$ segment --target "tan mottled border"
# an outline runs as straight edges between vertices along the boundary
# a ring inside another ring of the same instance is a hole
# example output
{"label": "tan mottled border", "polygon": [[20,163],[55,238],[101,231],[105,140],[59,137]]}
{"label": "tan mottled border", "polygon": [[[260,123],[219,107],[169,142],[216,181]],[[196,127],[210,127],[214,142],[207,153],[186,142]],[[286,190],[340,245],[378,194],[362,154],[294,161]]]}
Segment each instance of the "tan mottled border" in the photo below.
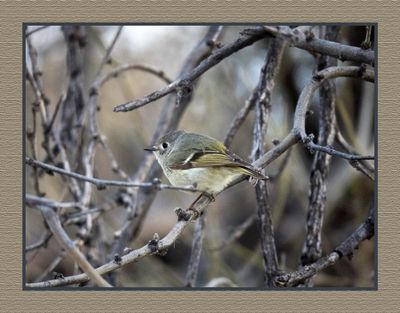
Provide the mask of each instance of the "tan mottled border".
{"label": "tan mottled border", "polygon": [[[45,1],[0,1],[0,117],[1,133],[0,148],[1,206],[0,231],[1,235],[0,246],[1,275],[0,286],[0,312],[69,312],[73,311],[116,312],[128,311],[165,312],[187,311],[198,312],[252,312],[265,311],[294,312],[323,312],[330,311],[353,312],[395,312],[400,305],[399,294],[399,248],[400,210],[397,198],[400,193],[398,168],[400,100],[398,90],[400,66],[399,55],[398,17],[400,13],[400,6],[398,1],[249,1],[227,0],[211,1]],[[23,22],[178,22],[377,22],[379,37],[379,106],[378,111],[379,143],[379,183],[378,187],[379,211],[379,277],[379,287],[378,291],[229,291],[60,291],[22,291],[22,186],[22,83],[22,48],[21,34]]]}

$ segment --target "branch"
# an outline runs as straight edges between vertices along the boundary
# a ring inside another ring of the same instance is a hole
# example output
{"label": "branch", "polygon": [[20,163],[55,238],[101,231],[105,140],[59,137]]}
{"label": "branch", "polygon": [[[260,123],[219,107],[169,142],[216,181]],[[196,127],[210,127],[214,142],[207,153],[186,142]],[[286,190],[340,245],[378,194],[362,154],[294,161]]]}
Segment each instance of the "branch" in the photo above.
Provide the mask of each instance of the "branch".
{"label": "branch", "polygon": [[223,240],[221,243],[214,247],[211,247],[208,249],[212,251],[221,250],[228,246],[232,243],[240,238],[254,223],[257,219],[257,215],[255,214],[251,214],[246,220],[239,225],[235,227],[234,231],[229,235],[227,239]]}
{"label": "branch", "polygon": [[[256,116],[254,121],[253,134],[253,143],[251,156],[253,161],[260,157],[264,152],[264,144],[267,131],[269,118],[271,113],[271,99],[276,77],[278,72],[284,48],[284,44],[282,40],[278,39],[273,39],[269,44],[269,48],[267,52],[263,66],[262,66],[258,85],[256,88],[257,92],[256,105]],[[261,180],[257,182],[255,189],[257,210],[260,222],[260,230],[261,246],[264,262],[264,283],[266,287],[274,288],[274,278],[278,271],[278,265],[276,248],[272,220],[272,215],[270,203],[270,198],[267,186],[267,182]]]}
{"label": "branch", "polygon": [[[331,162],[331,155],[319,151],[315,154],[311,170],[310,179],[309,201],[306,225],[306,235],[301,256],[301,264],[305,265],[313,263],[322,256],[321,239],[324,215],[326,204],[326,192],[327,178]],[[336,125],[335,109],[336,99],[336,87],[334,81],[325,81],[319,90],[319,126],[318,143],[321,145],[331,145],[335,139]],[[320,31],[321,37],[334,40],[337,36],[338,32],[338,27],[332,26],[321,26]],[[337,64],[337,60],[324,55],[319,55],[317,58],[318,63],[316,68],[321,69],[325,67],[333,66]],[[307,287],[312,287],[312,281],[308,279],[305,283]]]}
{"label": "branch", "polygon": [[[352,166],[366,176],[371,180],[374,181],[374,174],[375,172],[374,167],[365,160],[354,160],[356,161],[351,161],[349,162],[351,166]],[[358,154],[354,148],[348,143],[341,133],[339,129],[338,129],[336,133],[336,138],[338,143],[347,153],[354,154]]]}
{"label": "branch", "polygon": [[104,66],[109,59],[112,51],[122,31],[123,27],[124,26],[119,26],[115,35],[112,41],[107,49],[105,54],[100,64],[97,72],[95,76],[96,77],[98,77],[100,74]]}
{"label": "branch", "polygon": [[185,287],[194,287],[197,277],[201,254],[205,228],[206,216],[206,209],[201,217],[197,219],[194,231],[192,243],[192,248],[188,267],[186,275],[186,282]]}
{"label": "branch", "polygon": [[157,100],[165,96],[170,93],[186,88],[193,84],[196,79],[198,78],[208,70],[220,62],[234,53],[246,47],[263,38],[267,35],[262,29],[259,30],[250,35],[241,35],[235,42],[228,44],[217,50],[203,61],[195,68],[167,86],[148,95],[140,99],[133,100],[114,107],[114,112],[125,112],[133,110],[143,106],[149,103]]}
{"label": "branch", "polygon": [[359,160],[374,159],[374,156],[364,156],[354,155],[338,151],[328,146],[323,146],[313,143],[313,135],[309,136],[306,134],[305,125],[306,114],[315,91],[325,80],[340,77],[357,77],[367,81],[374,82],[374,71],[367,69],[363,66],[339,66],[337,67],[330,67],[323,70],[314,75],[312,79],[302,91],[297,103],[294,120],[293,131],[296,136],[300,137],[306,147],[312,151],[317,150],[349,160]]}
{"label": "branch", "polygon": [[295,286],[302,283],[307,279],[311,278],[317,273],[326,268],[334,264],[344,256],[351,257],[355,249],[357,249],[360,243],[365,240],[373,237],[375,232],[375,225],[373,216],[369,216],[366,221],[362,224],[345,240],[327,256],[321,258],[312,264],[306,265],[294,272],[280,275],[275,278],[276,285],[282,287],[288,287]]}
{"label": "branch", "polygon": [[42,30],[50,26],[51,25],[44,25],[46,26],[41,26],[37,28],[32,30],[25,33],[25,37],[28,37],[34,33]]}
{"label": "branch", "polygon": [[255,88],[249,97],[246,101],[244,106],[241,109],[236,115],[233,120],[227,133],[224,140],[224,144],[227,148],[228,147],[230,146],[232,142],[234,137],[241,126],[250,112],[254,107],[257,99],[257,88]]}
{"label": "branch", "polygon": [[82,204],[78,202],[61,202],[42,197],[37,196],[30,194],[26,194],[25,197],[25,203],[29,206],[40,206],[42,205],[54,208],[82,208]]}
{"label": "branch", "polygon": [[99,88],[112,78],[115,78],[122,73],[126,71],[135,70],[137,70],[149,73],[154,75],[169,84],[171,83],[171,79],[161,70],[159,70],[147,65],[137,64],[122,64],[109,72],[109,73],[105,74],[97,79],[94,84],[93,83],[94,88]]}
{"label": "branch", "polygon": [[98,190],[104,190],[108,186],[128,187],[143,188],[153,188],[159,190],[168,189],[175,190],[179,190],[193,192],[201,192],[192,186],[180,187],[164,184],[160,183],[159,180],[155,180],[152,182],[148,182],[140,183],[125,181],[120,181],[101,179],[98,178],[85,176],[78,173],[73,172],[65,170],[61,168],[51,165],[42,162],[28,157],[25,157],[25,163],[33,167],[38,166],[46,170],[50,176],[54,172],[81,180],[92,184],[96,186]]}
{"label": "branch", "polygon": [[[113,271],[125,265],[136,261],[146,256],[165,253],[171,245],[173,245],[177,239],[182,233],[184,229],[188,226],[194,217],[193,213],[184,211],[178,208],[176,212],[178,216],[178,221],[168,234],[159,241],[156,236],[146,245],[138,249],[130,251],[126,254],[122,256],[117,256],[111,261],[101,266],[96,269],[97,274],[102,275]],[[77,275],[36,283],[30,283],[26,284],[27,288],[50,287],[65,286],[87,282],[90,278],[86,273]],[[207,197],[196,203],[203,208],[209,204],[211,200]]]}
{"label": "branch", "polygon": [[61,224],[58,216],[52,208],[45,206],[41,206],[40,209],[51,231],[58,242],[61,246],[77,263],[80,267],[86,274],[97,286],[102,287],[113,287],[98,274],[90,264],[80,250],[76,247],[74,243],[68,236]]}
{"label": "branch", "polygon": [[[263,28],[266,33],[275,37],[281,38],[289,42],[290,45],[314,53],[318,53],[340,59],[342,61],[352,61],[374,65],[375,61],[375,54],[373,50],[365,50],[361,48],[340,44],[336,42],[322,39],[316,38],[313,33],[309,31],[303,32],[298,29],[292,29],[287,26],[264,26]],[[245,32],[252,33],[254,29],[250,29]],[[260,31],[258,27],[255,31]]]}

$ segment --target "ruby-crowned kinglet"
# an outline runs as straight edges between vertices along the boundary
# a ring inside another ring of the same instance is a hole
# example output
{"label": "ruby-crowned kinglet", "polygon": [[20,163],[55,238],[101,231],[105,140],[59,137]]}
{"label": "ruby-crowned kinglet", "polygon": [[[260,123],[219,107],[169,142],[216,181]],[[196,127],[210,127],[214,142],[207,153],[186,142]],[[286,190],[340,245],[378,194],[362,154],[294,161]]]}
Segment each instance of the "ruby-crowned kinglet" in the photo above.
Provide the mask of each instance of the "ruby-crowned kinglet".
{"label": "ruby-crowned kinglet", "polygon": [[182,187],[191,185],[196,187],[198,190],[203,191],[212,195],[220,192],[232,181],[239,176],[243,174],[249,176],[254,180],[267,179],[260,171],[256,169],[250,164],[231,152],[219,141],[208,136],[178,130],[168,133],[158,140],[155,145],[147,148],[144,150],[154,152],[155,156],[162,168],[166,176],[172,185]]}

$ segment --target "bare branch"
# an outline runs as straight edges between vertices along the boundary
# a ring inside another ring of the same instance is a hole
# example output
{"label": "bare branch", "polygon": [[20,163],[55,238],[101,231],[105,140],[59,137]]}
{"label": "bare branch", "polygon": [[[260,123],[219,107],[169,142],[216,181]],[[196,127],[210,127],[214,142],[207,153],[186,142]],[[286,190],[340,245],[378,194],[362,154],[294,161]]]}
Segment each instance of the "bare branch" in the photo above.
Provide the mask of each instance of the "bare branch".
{"label": "bare branch", "polygon": [[212,251],[221,250],[227,247],[232,243],[239,239],[254,223],[257,219],[257,215],[255,214],[251,214],[246,220],[239,225],[235,226],[235,230],[229,235],[227,239],[223,240],[220,244],[214,247],[208,248]]}
{"label": "bare branch", "polygon": [[[115,259],[97,268],[96,271],[99,275],[103,275],[107,273],[115,270],[125,265],[136,261],[146,256],[164,252],[172,245],[174,244],[177,239],[182,233],[185,228],[190,224],[194,216],[191,212],[186,212],[181,209],[177,209],[176,211],[178,215],[178,221],[168,234],[160,240],[152,240],[146,245],[138,249],[130,251],[126,255],[120,256],[115,260]],[[80,274],[73,276],[65,277],[61,279],[57,279],[36,283],[29,283],[25,285],[29,288],[65,286],[82,283],[87,281],[91,278],[86,274]],[[207,197],[196,204],[203,209],[212,201]]]}
{"label": "bare branch", "polygon": [[[318,53],[340,59],[342,61],[352,61],[374,65],[375,61],[375,53],[371,50],[366,50],[356,47],[340,44],[336,42],[317,38],[314,35],[311,31],[302,32],[300,29],[292,29],[287,26],[264,26],[264,31],[275,37],[281,38],[289,42],[289,44],[298,48],[306,50],[313,53]],[[254,30],[251,29],[246,31],[251,34]],[[258,32],[260,27],[255,30]]]}
{"label": "bare branch", "polygon": [[372,45],[371,41],[372,27],[374,26],[370,25],[367,25],[366,28],[366,35],[364,40],[361,44],[361,48],[365,50],[366,50],[370,49]]}
{"label": "bare branch", "polygon": [[39,282],[46,278],[46,276],[50,274],[58,265],[63,259],[66,255],[67,254],[66,251],[62,250],[59,254],[49,265],[35,280],[35,282]]}
{"label": "bare branch", "polygon": [[[322,254],[321,242],[323,221],[326,203],[326,181],[330,167],[331,155],[319,151],[315,154],[311,170],[310,179],[309,201],[306,228],[306,236],[301,257],[301,264],[306,265],[315,262]],[[335,105],[336,103],[336,87],[334,81],[325,81],[319,90],[319,125],[318,144],[323,145],[330,145],[334,142],[336,127]],[[332,26],[320,26],[320,32],[321,36],[334,41],[338,33],[338,27]],[[317,66],[318,70],[337,64],[337,60],[330,58],[325,55],[320,55],[316,58],[318,62]],[[312,280],[305,281],[307,286],[312,286]]]}
{"label": "bare branch", "polygon": [[[362,173],[366,176],[371,180],[374,181],[374,167],[366,160],[355,160],[349,162],[351,166],[355,167],[354,168]],[[354,148],[348,143],[341,133],[339,129],[338,128],[336,135],[336,139],[339,145],[348,153],[357,155],[358,154]]]}
{"label": "bare branch", "polygon": [[362,224],[345,240],[327,256],[321,258],[312,264],[306,265],[294,272],[280,275],[275,278],[276,286],[285,287],[295,286],[310,278],[322,270],[336,263],[341,257],[346,256],[350,257],[361,242],[374,236],[374,229],[375,227],[374,218],[371,216]]}
{"label": "bare branch", "polygon": [[349,160],[357,160],[374,159],[374,156],[362,156],[345,153],[338,151],[328,146],[323,146],[313,143],[313,135],[307,136],[305,129],[305,125],[306,113],[309,107],[313,95],[316,89],[320,87],[325,80],[340,77],[357,77],[372,82],[374,81],[374,71],[367,69],[363,66],[339,66],[337,67],[330,67],[323,70],[314,75],[312,79],[302,91],[297,103],[294,120],[293,131],[295,135],[300,137],[306,147],[313,151],[317,150]]}
{"label": "bare branch", "polygon": [[29,206],[40,206],[42,205],[54,208],[60,208],[58,209],[65,208],[81,208],[83,204],[76,202],[61,202],[42,197],[40,197],[30,194],[26,194],[25,197],[25,203]]}
{"label": "bare branch", "polygon": [[234,118],[226,135],[224,141],[225,146],[229,147],[230,146],[232,142],[234,137],[241,126],[250,112],[254,107],[256,102],[257,96],[257,88],[255,88],[249,97],[246,101],[244,106],[241,109],[236,115]]}
{"label": "bare branch", "polygon": [[207,210],[206,209],[201,217],[197,219],[194,231],[192,243],[192,248],[188,267],[186,275],[186,282],[185,287],[194,287],[196,282],[200,260],[201,253],[202,249],[202,244],[204,236],[206,218],[206,214]]}
{"label": "bare branch", "polygon": [[30,245],[25,248],[25,252],[29,252],[37,249],[42,247],[46,245],[52,236],[52,233],[47,230],[42,234],[41,239],[40,239],[36,242]]}
{"label": "bare branch", "polygon": [[99,88],[112,78],[115,78],[122,73],[128,71],[132,70],[136,70],[149,73],[154,75],[169,84],[173,81],[161,70],[156,69],[148,65],[138,64],[123,64],[110,71],[109,73],[105,74],[97,79],[94,83],[93,85],[95,88]]}
{"label": "bare branch", "polygon": [[127,187],[148,188],[152,188],[160,190],[166,189],[179,190],[193,192],[201,192],[192,186],[180,187],[164,184],[161,183],[157,180],[150,182],[139,183],[127,181],[120,181],[101,179],[83,175],[74,172],[68,171],[58,167],[44,163],[40,161],[27,157],[25,159],[26,164],[34,167],[38,166],[48,171],[49,174],[54,172],[71,177],[87,182],[96,186],[98,190],[102,190],[109,186]]}
{"label": "bare branch", "polygon": [[122,31],[123,27],[124,26],[119,26],[115,35],[112,41],[107,49],[105,54],[100,64],[97,72],[95,76],[98,77],[100,74],[104,66],[108,61],[110,57],[112,51]]}
{"label": "bare branch", "polygon": [[[253,131],[253,143],[251,156],[253,161],[260,157],[264,153],[264,144],[272,105],[271,102],[272,91],[275,84],[275,79],[279,69],[281,58],[283,54],[284,44],[281,39],[273,39],[270,43],[260,75],[259,82],[257,87],[256,110],[256,114]],[[278,271],[278,265],[274,234],[272,222],[272,215],[269,195],[266,181],[261,180],[257,182],[255,189],[257,205],[257,210],[260,222],[260,228],[261,246],[264,262],[264,283],[266,287],[274,288],[274,278]]]}
{"label": "bare branch", "polygon": [[45,206],[41,206],[40,209],[43,214],[50,229],[56,239],[63,249],[77,262],[80,267],[86,274],[97,286],[102,287],[113,287],[99,275],[86,259],[84,255],[80,251],[71,240],[63,228],[58,217],[58,216],[52,208]]}
{"label": "bare branch", "polygon": [[41,26],[37,28],[25,33],[25,36],[28,37],[34,33],[35,33],[44,29],[50,26],[51,25],[44,25],[46,26]]}
{"label": "bare branch", "polygon": [[114,112],[127,112],[138,108],[163,97],[170,93],[189,86],[198,78],[208,70],[220,62],[234,53],[246,47],[263,38],[267,35],[261,28],[258,32],[256,31],[251,35],[241,35],[235,42],[228,44],[217,50],[211,55],[204,60],[195,68],[167,86],[148,95],[140,99],[130,101],[126,103],[114,107]]}

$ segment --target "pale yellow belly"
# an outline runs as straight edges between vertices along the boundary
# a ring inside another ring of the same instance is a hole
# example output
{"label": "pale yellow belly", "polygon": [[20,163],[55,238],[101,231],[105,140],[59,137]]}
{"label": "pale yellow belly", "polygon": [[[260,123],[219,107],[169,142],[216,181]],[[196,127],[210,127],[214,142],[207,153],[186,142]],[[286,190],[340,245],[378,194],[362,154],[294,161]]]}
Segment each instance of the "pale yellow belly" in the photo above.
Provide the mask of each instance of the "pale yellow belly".
{"label": "pale yellow belly", "polygon": [[163,171],[172,185],[182,187],[184,186],[195,185],[197,189],[211,193],[217,193],[221,191],[233,180],[241,174],[232,174],[232,169],[224,167],[211,167],[207,168],[195,168],[183,170],[169,170]]}

